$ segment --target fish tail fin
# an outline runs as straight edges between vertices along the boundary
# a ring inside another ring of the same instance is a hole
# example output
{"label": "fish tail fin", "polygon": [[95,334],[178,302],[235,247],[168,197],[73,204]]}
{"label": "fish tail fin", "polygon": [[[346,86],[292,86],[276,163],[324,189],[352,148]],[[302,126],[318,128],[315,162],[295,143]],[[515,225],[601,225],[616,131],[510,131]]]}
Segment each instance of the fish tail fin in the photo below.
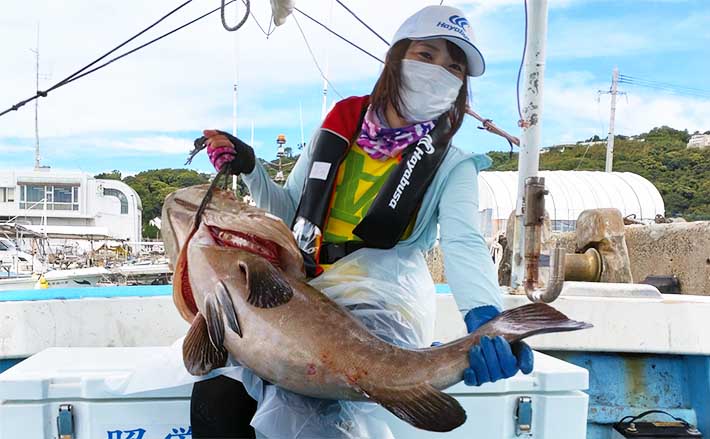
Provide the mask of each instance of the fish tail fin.
{"label": "fish tail fin", "polygon": [[556,309],[544,303],[533,303],[505,311],[473,333],[492,336],[502,336],[510,343],[535,335],[549,333],[574,331],[594,327],[589,323],[572,320]]}

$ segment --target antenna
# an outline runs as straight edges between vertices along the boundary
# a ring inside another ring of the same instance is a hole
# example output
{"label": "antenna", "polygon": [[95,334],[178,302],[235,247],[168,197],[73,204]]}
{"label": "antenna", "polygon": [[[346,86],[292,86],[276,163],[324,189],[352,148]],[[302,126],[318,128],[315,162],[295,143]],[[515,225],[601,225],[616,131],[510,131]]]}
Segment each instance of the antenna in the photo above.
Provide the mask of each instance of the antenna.
{"label": "antenna", "polygon": [[[328,82],[327,78],[329,73],[329,57],[327,53],[327,47],[326,45],[325,68],[325,72],[323,76],[323,91],[322,110],[321,119],[324,119],[327,113],[327,102],[328,86]],[[328,27],[331,28],[333,20],[333,0],[331,0],[330,5],[329,15],[328,22]]]}
{"label": "antenna", "polygon": [[[39,100],[35,98],[35,136],[36,140],[35,147],[35,169],[40,169],[40,154],[39,143],[38,120],[38,108]],[[39,92],[39,35],[40,27],[38,22],[37,24],[37,38],[36,49],[31,49],[29,50],[35,54],[36,62],[35,66],[36,80],[36,91]]]}

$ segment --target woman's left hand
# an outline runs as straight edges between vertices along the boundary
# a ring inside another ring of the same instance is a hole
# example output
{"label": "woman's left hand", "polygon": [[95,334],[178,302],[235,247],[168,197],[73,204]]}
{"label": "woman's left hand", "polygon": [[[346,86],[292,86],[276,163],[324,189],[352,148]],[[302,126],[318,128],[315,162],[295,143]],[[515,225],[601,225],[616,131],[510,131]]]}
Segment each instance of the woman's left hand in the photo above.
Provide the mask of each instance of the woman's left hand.
{"label": "woman's left hand", "polygon": [[[483,336],[480,341],[479,345],[473,347],[469,353],[470,368],[464,370],[464,380],[467,385],[478,386],[487,382],[494,382],[500,379],[513,377],[519,370],[528,375],[533,369],[533,351],[525,342],[516,342],[511,345],[501,336],[493,338]],[[494,306],[483,306],[469,310],[464,319],[469,333],[473,332],[500,313]]]}

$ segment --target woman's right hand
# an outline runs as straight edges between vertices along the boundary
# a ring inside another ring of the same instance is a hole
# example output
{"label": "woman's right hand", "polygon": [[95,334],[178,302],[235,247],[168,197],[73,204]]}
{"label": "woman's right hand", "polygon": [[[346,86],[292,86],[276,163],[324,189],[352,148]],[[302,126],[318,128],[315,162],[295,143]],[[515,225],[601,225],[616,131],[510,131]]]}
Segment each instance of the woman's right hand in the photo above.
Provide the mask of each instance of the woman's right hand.
{"label": "woman's right hand", "polygon": [[231,174],[252,173],[255,165],[255,158],[253,149],[248,145],[237,138],[225,132],[217,130],[204,130],[203,134],[207,139],[207,152],[209,159],[217,172],[221,171],[225,165],[229,167],[228,172]]}

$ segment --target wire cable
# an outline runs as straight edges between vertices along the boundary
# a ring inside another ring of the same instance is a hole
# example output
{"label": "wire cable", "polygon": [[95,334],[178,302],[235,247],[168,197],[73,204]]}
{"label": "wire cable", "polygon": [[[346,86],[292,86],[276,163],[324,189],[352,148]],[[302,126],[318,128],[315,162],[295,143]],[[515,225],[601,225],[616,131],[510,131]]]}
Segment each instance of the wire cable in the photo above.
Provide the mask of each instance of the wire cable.
{"label": "wire cable", "polygon": [[351,41],[335,32],[319,21],[302,11],[298,8],[294,7],[294,11],[295,10],[309,19],[322,27],[332,34],[356,48],[367,55],[383,64],[384,64],[384,61],[377,57]]}
{"label": "wire cable", "polygon": [[388,46],[390,46],[390,43],[386,40],[377,32],[365,22],[361,19],[341,1],[339,0],[334,0],[347,11],[357,20]]}
{"label": "wire cable", "polygon": [[[264,28],[254,14],[250,9],[250,14],[252,18],[260,30],[266,37],[268,39],[273,32],[271,29],[272,24],[273,20],[273,15],[272,13],[270,24],[269,22],[268,30],[265,30]],[[242,0],[243,3],[246,3],[247,0]],[[274,28],[275,32],[276,28]]]}
{"label": "wire cable", "polygon": [[[49,88],[43,91],[38,90],[34,96],[19,102],[6,110],[0,113],[0,117],[12,111],[15,111],[26,104],[40,97],[47,97],[48,93],[52,91],[101,69],[114,62],[180,30],[212,14],[221,9],[220,6],[203,15],[146,43],[120,55],[88,71],[84,71],[109,55],[147,30],[142,31],[138,34],[105,54],[91,63]],[[151,27],[155,25],[177,10],[175,9],[155,23]],[[178,9],[184,6],[192,0],[189,0],[177,8]],[[232,3],[237,0],[229,0],[225,5]]]}
{"label": "wire cable", "polygon": [[330,86],[332,90],[336,95],[342,99],[344,99],[343,95],[340,94],[334,86],[329,80],[321,68],[314,54],[305,34],[302,28],[295,15],[294,14],[293,18],[303,38],[307,48],[315,65],[320,73],[321,76],[326,83]]}

